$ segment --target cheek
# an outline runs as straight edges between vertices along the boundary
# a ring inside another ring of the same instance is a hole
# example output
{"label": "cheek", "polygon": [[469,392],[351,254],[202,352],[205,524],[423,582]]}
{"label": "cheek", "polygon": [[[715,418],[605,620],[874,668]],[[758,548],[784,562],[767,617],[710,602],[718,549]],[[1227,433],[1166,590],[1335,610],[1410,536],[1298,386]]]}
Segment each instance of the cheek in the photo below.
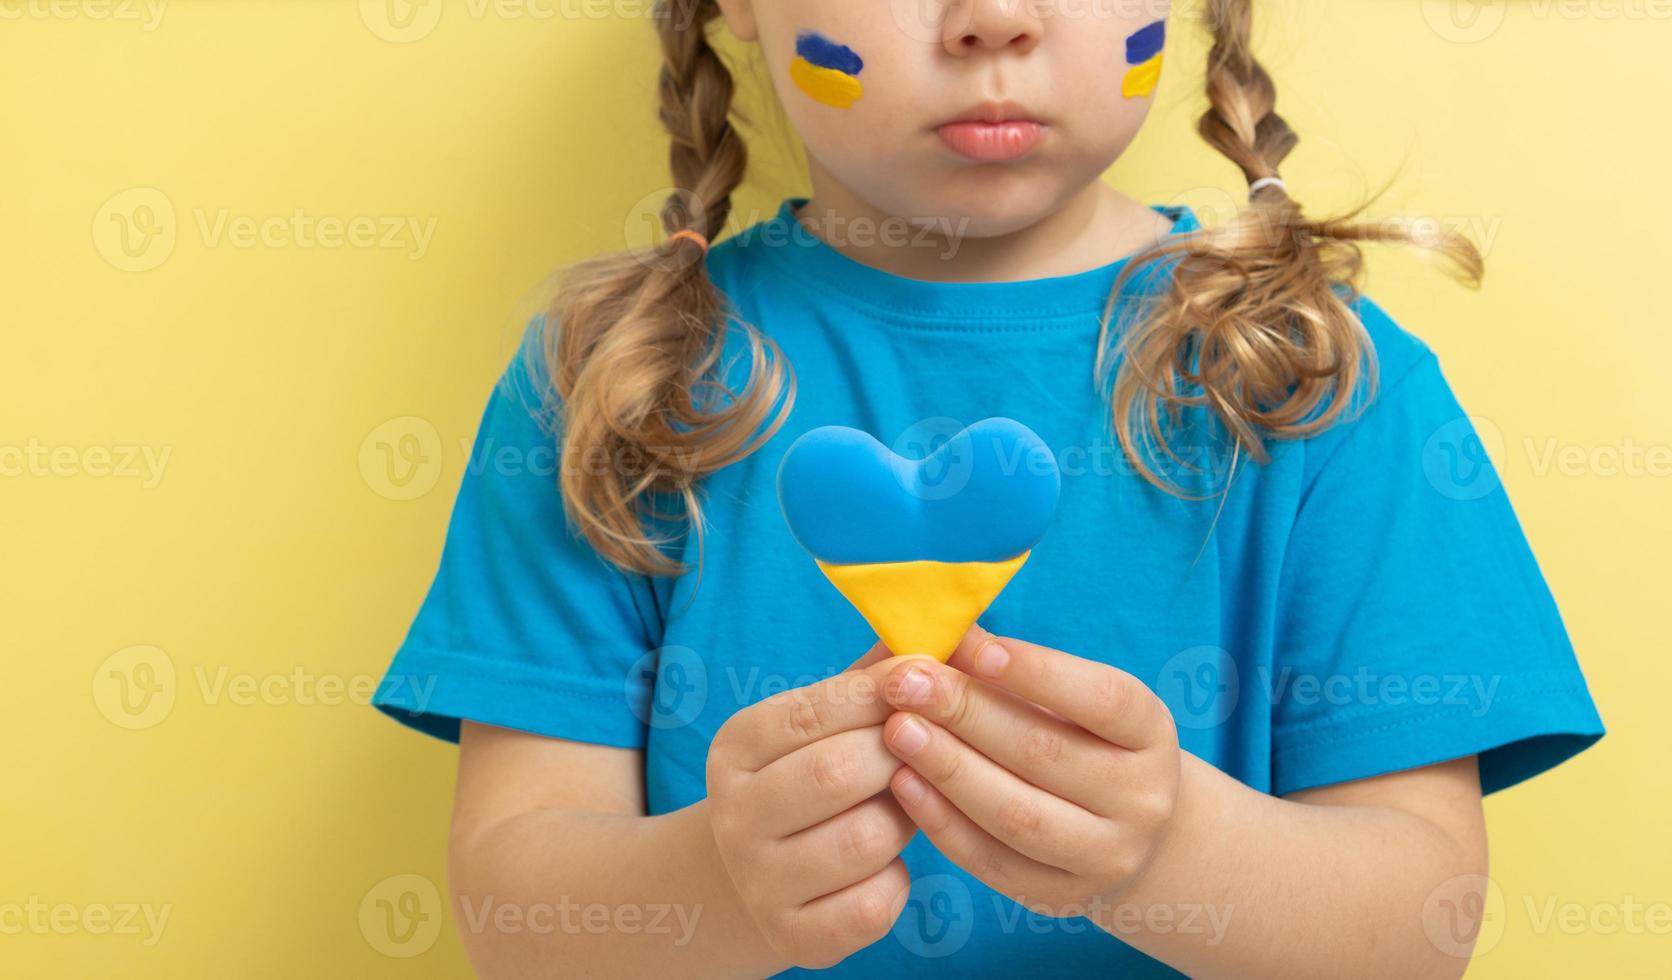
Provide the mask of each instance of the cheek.
{"label": "cheek", "polygon": [[909,105],[913,83],[907,71],[910,60],[899,51],[899,37],[875,37],[877,29],[873,16],[861,13],[862,23],[845,30],[835,23],[818,30],[787,25],[775,47],[767,52],[775,84],[788,118],[809,148],[827,161],[845,158],[875,158],[883,155],[900,139],[900,120],[914,117],[903,109]]}
{"label": "cheek", "polygon": [[1170,28],[1168,7],[1164,5],[1129,16],[1091,21],[1084,30],[1059,34],[1055,39],[1060,62],[1074,78],[1072,91],[1094,91],[1119,101],[1148,101],[1159,84],[1167,58],[1164,52]]}
{"label": "cheek", "polygon": [[854,48],[816,31],[805,30],[797,32],[787,71],[792,88],[819,105],[834,109],[848,110],[865,95],[865,61]]}
{"label": "cheek", "polygon": [[1153,104],[1153,94],[1164,60],[1159,47],[1164,37],[1165,21],[1137,19],[1129,23],[1106,25],[1104,29],[1063,39],[1053,86],[1056,91],[1076,93],[1074,99],[1059,99],[1055,104],[1063,125],[1075,143],[1098,153],[1117,151],[1128,145],[1141,127]]}
{"label": "cheek", "polygon": [[1098,156],[1112,161],[1123,153],[1131,144],[1144,124],[1152,104],[1150,99],[1124,98],[1116,91],[1090,111],[1100,113],[1088,138],[1093,144],[1092,152]]}
{"label": "cheek", "polygon": [[[899,180],[899,166],[936,156],[936,137],[927,127],[937,113],[963,104],[958,92],[947,90],[947,73],[930,46],[895,28],[890,17],[877,18],[876,8],[845,5],[811,11],[768,7],[761,9],[761,47],[786,116],[811,154],[851,184],[865,183],[864,175]],[[1134,16],[1088,22],[1054,36],[1034,86],[1062,125],[1061,161],[1076,164],[1111,160],[1129,145],[1146,118],[1161,71],[1163,46],[1168,28],[1165,8],[1148,5]]]}
{"label": "cheek", "polygon": [[1153,93],[1159,81],[1164,59],[1163,50],[1168,22],[1163,18],[1144,24],[1125,37],[1122,46],[1124,69],[1121,81],[1122,98],[1133,99],[1146,98]]}

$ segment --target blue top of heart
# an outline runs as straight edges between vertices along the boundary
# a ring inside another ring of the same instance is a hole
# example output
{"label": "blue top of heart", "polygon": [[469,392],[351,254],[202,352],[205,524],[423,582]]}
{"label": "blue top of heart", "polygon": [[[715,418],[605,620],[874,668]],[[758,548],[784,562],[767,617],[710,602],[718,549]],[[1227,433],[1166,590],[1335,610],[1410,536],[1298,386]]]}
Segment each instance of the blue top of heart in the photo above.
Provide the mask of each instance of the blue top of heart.
{"label": "blue top of heart", "polygon": [[802,435],[788,449],[777,472],[779,501],[793,536],[815,557],[833,565],[930,560],[946,562],[1005,561],[1030,549],[1042,537],[1054,513],[1060,489],[1060,474],[1053,452],[1029,427],[1011,419],[994,417],[969,425],[922,459],[904,459],[861,430],[840,426],[819,427]]}

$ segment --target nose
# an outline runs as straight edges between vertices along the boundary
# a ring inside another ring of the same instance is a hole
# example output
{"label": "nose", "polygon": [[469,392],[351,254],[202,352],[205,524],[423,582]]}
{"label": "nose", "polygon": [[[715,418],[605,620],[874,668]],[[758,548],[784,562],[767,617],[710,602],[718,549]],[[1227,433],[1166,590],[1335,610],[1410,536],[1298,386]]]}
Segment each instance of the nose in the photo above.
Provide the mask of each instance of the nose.
{"label": "nose", "polygon": [[961,56],[984,50],[1014,49],[1019,53],[1026,53],[1038,44],[1043,28],[1042,19],[1036,8],[1051,0],[951,0],[943,26],[943,43],[950,53]]}

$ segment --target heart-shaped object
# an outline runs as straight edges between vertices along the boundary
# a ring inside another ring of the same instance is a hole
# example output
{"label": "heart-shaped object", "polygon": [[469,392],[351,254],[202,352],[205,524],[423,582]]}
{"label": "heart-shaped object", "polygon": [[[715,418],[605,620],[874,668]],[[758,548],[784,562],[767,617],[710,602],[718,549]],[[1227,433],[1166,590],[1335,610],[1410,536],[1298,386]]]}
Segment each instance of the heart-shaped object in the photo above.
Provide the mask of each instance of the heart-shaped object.
{"label": "heart-shaped object", "polygon": [[789,447],[777,472],[780,504],[793,536],[812,555],[823,573],[858,610],[894,655],[925,654],[945,661],[964,634],[1018,571],[1052,520],[1060,490],[1060,474],[1053,452],[1030,428],[1009,418],[988,418],[963,429],[921,460],[901,457],[861,430],[840,426],[819,427],[804,434]]}

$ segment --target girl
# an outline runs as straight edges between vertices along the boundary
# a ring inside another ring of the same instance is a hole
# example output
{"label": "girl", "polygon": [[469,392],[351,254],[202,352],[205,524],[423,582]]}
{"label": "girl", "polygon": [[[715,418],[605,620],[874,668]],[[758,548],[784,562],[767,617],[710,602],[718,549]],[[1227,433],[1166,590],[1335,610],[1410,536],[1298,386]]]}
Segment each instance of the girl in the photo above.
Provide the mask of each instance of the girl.
{"label": "girl", "polygon": [[[755,976],[820,969],[848,976],[946,976],[1459,975],[1470,955],[1487,881],[1481,798],[1561,762],[1603,734],[1561,620],[1511,508],[1430,350],[1357,292],[1358,240],[1397,238],[1389,229],[1305,218],[1278,172],[1297,138],[1274,109],[1274,83],[1250,53],[1250,0],[1206,0],[1212,45],[1201,134],[1248,178],[1250,207],[1209,230],[1185,207],[1143,207],[1099,181],[1143,122],[1163,59],[1166,6],[938,0],[916,7],[828,0],[667,0],[655,20],[666,58],[659,91],[677,187],[662,213],[670,237],[648,253],[599,258],[574,270],[489,400],[434,581],[377,703],[403,722],[461,745],[449,864],[456,916],[472,961],[485,976]],[[1053,529],[948,663],[890,656],[789,536],[773,491],[785,446],[812,426],[846,423],[920,457],[971,422],[996,414],[1023,421],[1053,447],[1063,474]],[[812,191],[713,247],[745,171],[746,147],[729,121],[734,82],[707,35],[719,20],[759,50],[810,159]],[[1464,241],[1429,241],[1473,279],[1480,260]],[[557,442],[559,473],[535,465]]]}

